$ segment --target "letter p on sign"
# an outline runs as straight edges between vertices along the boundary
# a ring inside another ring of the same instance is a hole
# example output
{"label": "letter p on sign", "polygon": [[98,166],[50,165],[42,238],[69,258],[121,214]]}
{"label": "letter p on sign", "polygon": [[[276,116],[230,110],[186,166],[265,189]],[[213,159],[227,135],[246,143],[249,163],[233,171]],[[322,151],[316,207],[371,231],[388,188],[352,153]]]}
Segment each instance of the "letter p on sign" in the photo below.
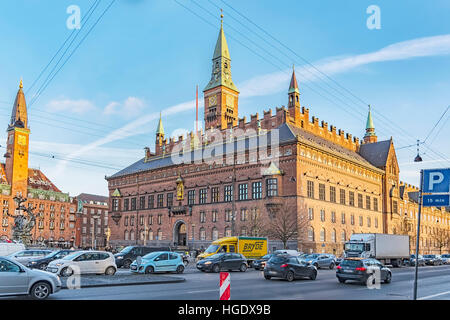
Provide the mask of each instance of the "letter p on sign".
{"label": "letter p on sign", "polygon": [[423,172],[424,176],[423,193],[450,193],[450,169],[428,169]]}

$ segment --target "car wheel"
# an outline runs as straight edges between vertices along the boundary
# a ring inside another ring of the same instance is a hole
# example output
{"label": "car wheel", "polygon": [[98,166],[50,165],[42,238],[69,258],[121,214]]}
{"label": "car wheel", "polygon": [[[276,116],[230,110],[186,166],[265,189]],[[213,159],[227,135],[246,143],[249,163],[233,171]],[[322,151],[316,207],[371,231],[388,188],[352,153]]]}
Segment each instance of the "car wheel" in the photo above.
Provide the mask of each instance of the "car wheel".
{"label": "car wheel", "polygon": [[149,274],[154,273],[154,268],[152,266],[148,266],[147,268],[146,266],[145,273],[145,274]]}
{"label": "car wheel", "polygon": [[286,276],[287,281],[291,282],[292,281],[294,280],[294,273],[292,271],[288,271],[287,275]]}
{"label": "car wheel", "polygon": [[312,271],[312,273],[309,278],[312,280],[315,280],[317,276],[317,271],[313,270],[315,271]]}
{"label": "car wheel", "polygon": [[69,276],[73,275],[74,271],[70,267],[66,267],[64,268],[60,271],[60,275],[63,277],[71,277]]}
{"label": "car wheel", "polygon": [[123,268],[127,269],[131,267],[130,266],[132,262],[131,260],[125,260],[123,263]]}
{"label": "car wheel", "polygon": [[390,272],[387,274],[385,281],[384,279],[384,283],[390,283],[392,278],[392,276]]}
{"label": "car wheel", "polygon": [[111,276],[115,274],[116,273],[116,269],[113,267],[112,266],[108,267],[105,271],[105,275]]}
{"label": "car wheel", "polygon": [[176,272],[176,273],[180,274],[183,273],[184,269],[184,266],[181,265],[177,267]]}
{"label": "car wheel", "polygon": [[39,282],[35,284],[34,284],[32,288],[31,287],[30,295],[33,299],[40,300],[46,299],[50,294],[51,292],[51,288],[49,284],[45,282]]}
{"label": "car wheel", "polygon": [[319,269],[319,265],[316,263],[314,263],[313,266],[314,266],[318,269]]}
{"label": "car wheel", "polygon": [[270,280],[271,278],[271,276],[267,275],[266,275],[263,277],[267,280]]}
{"label": "car wheel", "polygon": [[45,271],[48,265],[47,263],[43,263],[39,265],[38,269],[43,270]]}
{"label": "car wheel", "polygon": [[241,264],[240,268],[238,269],[242,272],[245,272],[247,269],[247,265],[245,264]]}
{"label": "car wheel", "polygon": [[338,278],[339,283],[345,283],[346,281],[346,279]]}
{"label": "car wheel", "polygon": [[213,272],[218,273],[220,270],[220,268],[218,264],[217,264],[213,266],[212,269]]}
{"label": "car wheel", "polygon": [[333,270],[335,266],[334,262],[332,262],[329,267],[329,269]]}

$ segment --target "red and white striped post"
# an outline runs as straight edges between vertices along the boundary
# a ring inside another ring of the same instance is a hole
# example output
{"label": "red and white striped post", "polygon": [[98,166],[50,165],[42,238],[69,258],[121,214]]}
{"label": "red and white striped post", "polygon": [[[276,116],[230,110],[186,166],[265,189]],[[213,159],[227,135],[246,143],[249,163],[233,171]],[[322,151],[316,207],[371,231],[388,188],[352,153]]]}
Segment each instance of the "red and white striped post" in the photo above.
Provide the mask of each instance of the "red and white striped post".
{"label": "red and white striped post", "polygon": [[220,300],[230,300],[230,274],[227,272],[221,272],[220,275]]}

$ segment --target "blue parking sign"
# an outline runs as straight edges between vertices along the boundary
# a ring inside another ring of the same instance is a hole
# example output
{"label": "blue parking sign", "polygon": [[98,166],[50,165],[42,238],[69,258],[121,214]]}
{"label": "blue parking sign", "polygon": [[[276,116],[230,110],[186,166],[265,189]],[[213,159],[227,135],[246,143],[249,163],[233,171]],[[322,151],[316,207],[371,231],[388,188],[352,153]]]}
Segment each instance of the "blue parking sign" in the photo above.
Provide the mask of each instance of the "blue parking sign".
{"label": "blue parking sign", "polygon": [[423,193],[450,193],[450,169],[428,169],[423,171]]}

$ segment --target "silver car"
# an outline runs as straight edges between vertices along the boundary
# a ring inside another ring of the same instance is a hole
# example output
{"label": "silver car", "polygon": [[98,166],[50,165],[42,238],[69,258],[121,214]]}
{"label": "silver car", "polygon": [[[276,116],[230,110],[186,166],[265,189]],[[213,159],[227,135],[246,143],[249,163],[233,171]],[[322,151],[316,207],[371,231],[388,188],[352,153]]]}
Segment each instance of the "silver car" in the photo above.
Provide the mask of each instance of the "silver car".
{"label": "silver car", "polygon": [[22,264],[27,265],[30,261],[38,258],[42,258],[46,256],[53,251],[49,250],[39,249],[29,249],[27,250],[22,250],[9,255],[7,256],[10,258]]}
{"label": "silver car", "polygon": [[441,258],[443,262],[443,264],[450,264],[450,254],[443,254],[442,253]]}
{"label": "silver car", "polygon": [[33,270],[26,267],[14,260],[6,257],[0,257],[0,296],[10,296],[27,295],[34,299],[41,300],[46,299],[51,294],[58,292],[61,288],[61,282],[58,276],[51,274],[51,273],[39,270]]}

